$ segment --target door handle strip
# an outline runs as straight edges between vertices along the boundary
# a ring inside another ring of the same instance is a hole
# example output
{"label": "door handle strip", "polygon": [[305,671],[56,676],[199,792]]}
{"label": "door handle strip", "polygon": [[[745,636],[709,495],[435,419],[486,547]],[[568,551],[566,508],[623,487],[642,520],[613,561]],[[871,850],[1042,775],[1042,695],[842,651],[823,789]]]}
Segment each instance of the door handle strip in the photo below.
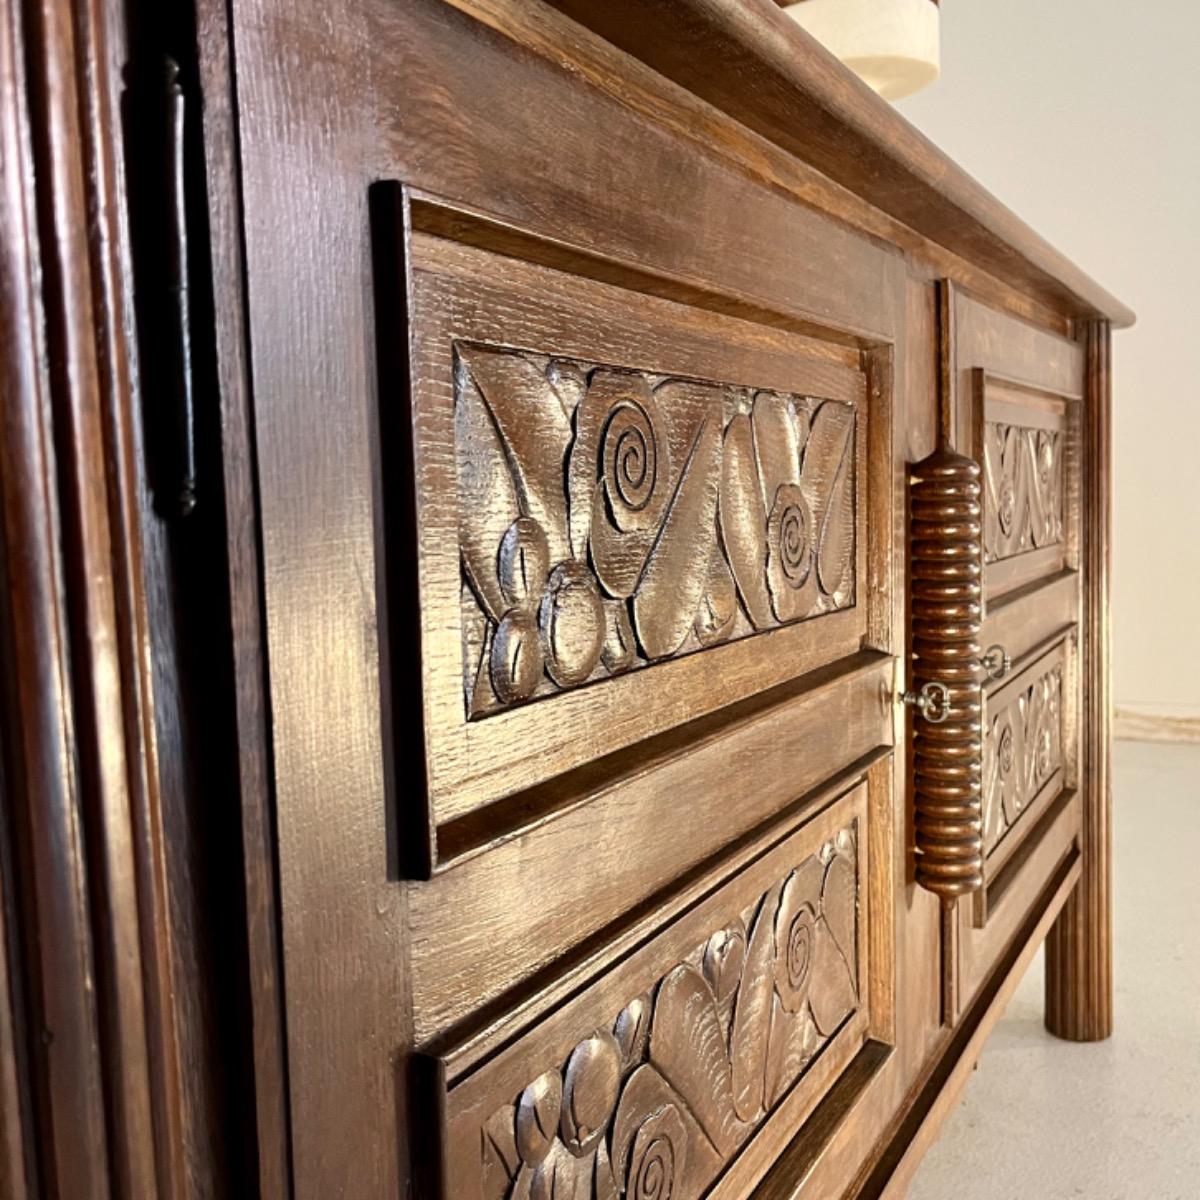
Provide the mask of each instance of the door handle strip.
{"label": "door handle strip", "polygon": [[913,713],[914,828],[917,883],[948,903],[983,886],[983,821],[982,810],[983,678],[980,643],[983,612],[981,470],[973,460],[942,447],[910,469],[911,644],[914,691],[941,685],[949,696],[947,708],[933,714],[919,707]]}

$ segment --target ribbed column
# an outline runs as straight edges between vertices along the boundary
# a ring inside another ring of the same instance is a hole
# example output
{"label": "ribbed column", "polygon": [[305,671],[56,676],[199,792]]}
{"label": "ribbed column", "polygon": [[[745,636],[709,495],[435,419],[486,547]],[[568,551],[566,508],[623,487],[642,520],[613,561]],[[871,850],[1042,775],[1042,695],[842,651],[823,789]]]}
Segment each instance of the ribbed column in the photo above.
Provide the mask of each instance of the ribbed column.
{"label": "ribbed column", "polygon": [[919,710],[914,714],[914,786],[916,881],[948,903],[983,886],[982,775],[982,677],[980,639],[982,617],[981,472],[975,461],[942,448],[913,468],[910,496],[913,687],[918,692],[929,682],[946,686],[950,708],[943,721],[931,720]]}

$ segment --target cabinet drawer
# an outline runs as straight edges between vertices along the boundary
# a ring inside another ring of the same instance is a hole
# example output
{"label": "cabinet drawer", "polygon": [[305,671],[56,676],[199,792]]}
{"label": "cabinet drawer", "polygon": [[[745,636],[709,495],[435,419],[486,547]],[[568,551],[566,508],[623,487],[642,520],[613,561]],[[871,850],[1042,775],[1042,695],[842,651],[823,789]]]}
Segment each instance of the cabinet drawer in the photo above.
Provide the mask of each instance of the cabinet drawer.
{"label": "cabinet drawer", "polygon": [[453,1048],[426,1059],[426,1102],[439,1113],[438,1194],[445,1200],[495,1200],[533,1196],[708,1195],[718,1180],[742,1196],[770,1157],[744,1153],[756,1139],[775,1139],[775,1150],[790,1138],[863,1045],[871,1026],[868,950],[870,926],[867,783],[860,783],[741,870],[708,891],[693,907],[531,1024],[528,1012],[514,1011]]}

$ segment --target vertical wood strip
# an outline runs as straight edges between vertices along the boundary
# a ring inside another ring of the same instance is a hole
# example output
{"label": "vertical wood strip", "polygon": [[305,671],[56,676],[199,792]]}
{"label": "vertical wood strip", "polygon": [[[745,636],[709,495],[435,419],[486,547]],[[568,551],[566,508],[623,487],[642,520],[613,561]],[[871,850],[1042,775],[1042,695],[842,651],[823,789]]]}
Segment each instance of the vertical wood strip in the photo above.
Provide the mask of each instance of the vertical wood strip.
{"label": "vertical wood strip", "polygon": [[1112,936],[1111,753],[1110,601],[1112,512],[1111,507],[1111,328],[1108,322],[1090,322],[1086,327],[1087,379],[1082,447],[1083,453],[1083,519],[1086,524],[1081,550],[1083,575],[1082,643],[1083,706],[1080,732],[1083,755],[1081,787],[1083,796],[1082,840],[1083,868],[1081,879],[1046,940],[1046,1026],[1055,1036],[1078,1041],[1101,1040],[1111,1035],[1113,1026]]}
{"label": "vertical wood strip", "polygon": [[254,1094],[259,1200],[284,1200],[292,1194],[285,1009],[270,745],[269,688],[266,664],[255,447],[246,324],[242,234],[243,215],[238,177],[238,134],[235,115],[232,30],[225,0],[198,0],[196,6],[198,67],[202,92],[210,255],[215,303],[213,314],[217,377],[221,399],[222,455],[232,632],[236,671],[237,764],[241,807],[250,985]]}
{"label": "vertical wood strip", "polygon": [[956,375],[958,367],[956,301],[956,288],[952,280],[944,278],[937,282],[937,302],[939,329],[938,345],[939,393],[937,412],[939,445],[958,446],[957,381]]}
{"label": "vertical wood strip", "polygon": [[66,618],[61,605],[60,531],[48,396],[49,368],[39,283],[39,247],[33,187],[34,169],[24,15],[19,4],[0,8],[0,345],[0,532],[4,561],[0,618],[5,673],[1,695],[5,741],[5,805],[13,821],[20,918],[29,955],[22,963],[29,996],[29,1024],[45,1034],[31,1047],[30,1068],[37,1109],[52,1112],[53,1122],[38,1130],[38,1174],[49,1194],[108,1198],[109,1166],[95,994],[96,988],[70,714]]}
{"label": "vertical wood strip", "polygon": [[[0,844],[0,1195],[7,1200],[28,1200],[33,1154],[33,1131],[26,1086],[26,1062],[23,1054],[18,1068],[18,1056],[21,1052],[20,1038],[26,1031],[20,1027],[18,1008],[19,966],[14,960],[14,950],[9,925],[12,918],[10,871],[6,846]],[[0,826],[0,840],[7,832]]]}
{"label": "vertical wood strip", "polygon": [[157,1185],[142,950],[139,926],[138,832],[132,818],[117,601],[113,579],[114,545],[107,507],[106,435],[102,412],[103,366],[97,351],[97,281],[92,274],[89,235],[99,237],[83,154],[85,109],[76,71],[84,68],[72,9],[60,0],[30,7],[32,125],[47,336],[51,352],[50,397],[60,450],[57,467],[65,580],[60,583],[70,625],[70,696],[93,910],[96,970],[105,1061],[109,1143],[115,1190],[122,1196],[154,1195]]}

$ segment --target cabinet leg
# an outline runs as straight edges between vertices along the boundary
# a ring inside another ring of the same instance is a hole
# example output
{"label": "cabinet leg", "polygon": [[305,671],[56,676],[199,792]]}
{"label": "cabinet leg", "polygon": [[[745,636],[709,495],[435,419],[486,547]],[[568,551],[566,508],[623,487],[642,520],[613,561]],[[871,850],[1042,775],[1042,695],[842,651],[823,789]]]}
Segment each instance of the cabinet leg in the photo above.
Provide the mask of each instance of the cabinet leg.
{"label": "cabinet leg", "polygon": [[1083,872],[1077,886],[1047,936],[1045,970],[1045,1025],[1054,1036],[1076,1041],[1098,1041],[1111,1036],[1113,1026],[1112,928],[1111,907],[1111,861],[1107,846],[1094,846],[1084,848]]}
{"label": "cabinet leg", "polygon": [[1080,559],[1084,582],[1081,621],[1082,660],[1081,767],[1083,873],[1078,884],[1047,937],[1045,1021],[1050,1033],[1075,1041],[1099,1041],[1111,1035],[1113,1027],[1112,920],[1112,850],[1110,634],[1109,617],[1111,527],[1111,420],[1110,329],[1106,322],[1092,322],[1085,329],[1087,361],[1086,407],[1081,429],[1083,480],[1083,523]]}

